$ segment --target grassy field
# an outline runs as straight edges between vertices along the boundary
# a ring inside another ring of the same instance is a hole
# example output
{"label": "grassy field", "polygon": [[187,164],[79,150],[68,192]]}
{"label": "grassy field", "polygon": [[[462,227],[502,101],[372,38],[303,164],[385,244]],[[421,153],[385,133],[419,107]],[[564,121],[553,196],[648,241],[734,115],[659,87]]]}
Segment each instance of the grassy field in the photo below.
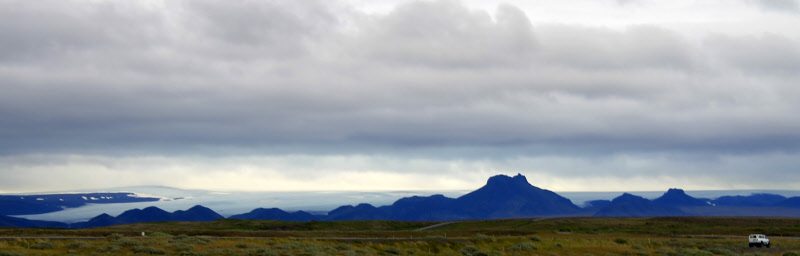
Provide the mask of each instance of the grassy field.
{"label": "grassy field", "polygon": [[[427,222],[355,221],[343,222],[317,222],[297,223],[287,222],[226,220],[202,223],[151,223],[82,230],[0,229],[0,256],[13,255],[262,255],[800,255],[800,219],[746,218],[634,218],[626,219],[560,218],[556,219],[529,219],[457,222],[422,231],[418,230],[437,223]],[[773,248],[747,248],[746,235],[752,233],[764,233],[771,236]],[[146,232],[146,237],[141,237],[141,232]]]}

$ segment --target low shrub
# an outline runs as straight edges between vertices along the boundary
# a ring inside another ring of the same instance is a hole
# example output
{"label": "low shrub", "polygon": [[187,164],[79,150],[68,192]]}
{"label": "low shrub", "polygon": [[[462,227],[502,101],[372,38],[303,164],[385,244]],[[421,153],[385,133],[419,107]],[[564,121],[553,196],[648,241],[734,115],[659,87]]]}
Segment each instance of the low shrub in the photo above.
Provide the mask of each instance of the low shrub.
{"label": "low shrub", "polygon": [[479,233],[474,236],[476,241],[496,241],[496,239],[494,237]]}
{"label": "low shrub", "polygon": [[529,251],[536,250],[537,248],[535,244],[531,242],[521,242],[511,246],[509,249],[513,251]]}
{"label": "low shrub", "polygon": [[68,249],[82,249],[88,247],[88,246],[85,242],[75,241],[73,242],[67,243],[65,247]]}
{"label": "low shrub", "polygon": [[190,236],[183,234],[175,236],[174,236],[170,239],[169,243],[179,243],[198,244],[207,244],[211,242],[208,238],[196,236]]}
{"label": "low shrub", "polygon": [[[729,249],[723,248],[712,248],[707,250],[715,255],[719,255],[730,256],[737,255],[737,253]],[[800,256],[800,255],[788,255],[791,256]]]}
{"label": "low shrub", "polygon": [[676,255],[687,256],[712,256],[715,255],[711,252],[700,249],[694,248],[679,248],[676,252],[675,251]]}
{"label": "low shrub", "polygon": [[137,246],[132,249],[132,251],[135,253],[147,254],[156,255],[161,255],[166,254],[166,252],[162,250],[156,248],[145,246]]}
{"label": "low shrub", "polygon": [[352,249],[351,246],[344,244],[338,244],[333,248],[336,249],[338,251],[348,251]]}
{"label": "low shrub", "polygon": [[107,238],[108,240],[115,241],[119,240],[125,237],[121,234],[115,233],[113,233],[107,236]]}
{"label": "low shrub", "polygon": [[48,249],[52,249],[55,247],[52,243],[48,242],[38,242],[31,245],[30,244],[30,249],[44,250]]}
{"label": "low shrub", "polygon": [[460,250],[460,253],[465,256],[487,256],[489,255],[472,246],[466,246]]}
{"label": "low shrub", "polygon": [[174,250],[178,252],[190,252],[194,250],[194,246],[190,244],[180,243],[178,243],[173,245]]}
{"label": "low shrub", "polygon": [[162,232],[154,232],[145,234],[149,237],[172,237],[172,235],[168,233]]}
{"label": "low shrub", "polygon": [[625,239],[621,238],[618,238],[614,239],[614,242],[618,244],[626,244],[629,242]]}
{"label": "low shrub", "polygon": [[390,247],[388,248],[384,248],[383,251],[386,254],[395,255],[399,255],[401,251],[398,249],[394,247]]}
{"label": "low shrub", "polygon": [[262,248],[258,248],[260,249],[255,249],[251,250],[248,252],[247,253],[248,256],[273,256],[278,255],[278,254],[268,249]]}
{"label": "low shrub", "polygon": [[97,252],[102,253],[111,253],[118,252],[122,249],[119,246],[111,244],[112,245],[107,245],[103,247],[97,249]]}
{"label": "low shrub", "polygon": [[114,244],[121,247],[133,247],[140,246],[141,244],[141,242],[135,239],[129,238],[124,238],[115,241]]}

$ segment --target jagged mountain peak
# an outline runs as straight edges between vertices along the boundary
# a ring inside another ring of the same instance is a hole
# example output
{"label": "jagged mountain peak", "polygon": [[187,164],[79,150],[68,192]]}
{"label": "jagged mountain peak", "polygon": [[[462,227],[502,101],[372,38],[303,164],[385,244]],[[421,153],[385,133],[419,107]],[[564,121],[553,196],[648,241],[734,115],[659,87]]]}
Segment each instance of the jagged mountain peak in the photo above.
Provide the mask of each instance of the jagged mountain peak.
{"label": "jagged mountain peak", "polygon": [[701,199],[695,198],[687,194],[684,190],[677,188],[670,188],[660,197],[653,200],[653,204],[671,206],[677,207],[690,206],[703,206],[708,205],[709,200],[705,199]]}
{"label": "jagged mountain peak", "polygon": [[494,218],[498,218],[518,216],[534,216],[568,214],[578,211],[580,209],[569,200],[551,191],[542,189],[534,186],[529,183],[525,176],[518,174],[516,176],[498,175],[491,177],[483,187],[457,198],[456,205],[464,209],[470,215],[477,217]]}
{"label": "jagged mountain peak", "polygon": [[674,194],[678,195],[682,194],[684,195],[686,194],[684,190],[679,188],[669,188],[665,194]]}
{"label": "jagged mountain peak", "polygon": [[507,186],[510,185],[527,185],[531,186],[527,179],[524,175],[518,173],[518,174],[514,176],[502,175],[496,175],[489,178],[486,185],[488,186],[497,185]]}

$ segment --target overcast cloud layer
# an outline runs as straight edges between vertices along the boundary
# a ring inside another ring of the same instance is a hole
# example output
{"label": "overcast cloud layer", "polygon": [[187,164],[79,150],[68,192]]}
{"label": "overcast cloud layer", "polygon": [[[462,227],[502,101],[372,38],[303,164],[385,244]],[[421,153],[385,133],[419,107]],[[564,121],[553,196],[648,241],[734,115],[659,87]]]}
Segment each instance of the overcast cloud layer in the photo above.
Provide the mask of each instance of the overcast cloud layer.
{"label": "overcast cloud layer", "polygon": [[522,172],[535,184],[557,190],[652,190],[679,186],[691,189],[746,188],[797,189],[800,184],[800,9],[796,0],[682,1],[627,0],[623,1],[464,1],[7,1],[0,1],[0,157],[0,192],[80,189],[135,185],[164,185],[204,189],[307,190],[460,189],[478,187],[490,174]]}

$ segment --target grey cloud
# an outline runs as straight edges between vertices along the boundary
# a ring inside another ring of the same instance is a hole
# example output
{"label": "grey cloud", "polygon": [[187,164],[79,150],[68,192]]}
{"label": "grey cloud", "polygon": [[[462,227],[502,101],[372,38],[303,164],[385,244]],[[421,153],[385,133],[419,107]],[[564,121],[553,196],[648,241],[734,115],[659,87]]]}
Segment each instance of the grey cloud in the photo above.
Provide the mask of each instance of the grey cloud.
{"label": "grey cloud", "polygon": [[20,64],[30,60],[40,62],[54,58],[78,57],[88,52],[100,51],[118,48],[136,48],[149,43],[154,39],[149,33],[158,33],[159,16],[139,8],[122,3],[108,3],[104,2],[86,3],[75,1],[4,1],[0,6],[0,28],[7,36],[0,37],[0,61]]}
{"label": "grey cloud", "polygon": [[795,12],[800,11],[800,4],[795,0],[750,0],[754,3],[765,10],[776,11]]}
{"label": "grey cloud", "polygon": [[366,23],[355,39],[355,53],[371,60],[394,62],[411,65],[434,65],[442,67],[483,67],[487,65],[508,64],[518,64],[526,61],[535,49],[536,42],[530,22],[522,11],[513,6],[505,5],[499,6],[493,19],[487,12],[471,10],[455,1],[440,1],[424,2],[420,1],[402,5],[388,15],[375,17]]}
{"label": "grey cloud", "polygon": [[794,74],[800,73],[800,41],[783,36],[774,34],[766,34],[759,36],[738,37],[724,36],[717,36],[710,38],[707,42],[708,47],[718,55],[720,60],[724,63],[738,68],[744,72],[775,73],[790,77]]}
{"label": "grey cloud", "polygon": [[[321,2],[244,2],[238,3],[183,1],[165,3],[165,10],[120,2],[103,3],[103,8],[88,8],[74,21],[70,8],[48,8],[42,3],[28,2],[28,15],[2,16],[10,24],[30,24],[30,31],[1,27],[26,40],[56,42],[79,49],[80,54],[47,45],[29,49],[19,42],[9,41],[18,56],[56,50],[46,58],[17,59],[4,57],[0,65],[1,153],[140,151],[170,153],[232,148],[256,152],[374,153],[431,149],[458,158],[461,148],[481,148],[475,155],[547,154],[549,150],[566,153],[691,150],[737,152],[747,148],[762,151],[797,151],[799,119],[793,118],[797,105],[789,82],[796,80],[789,71],[765,77],[755,69],[791,68],[798,56],[790,54],[792,40],[727,38],[712,44],[693,44],[676,32],[655,26],[636,26],[623,31],[567,25],[535,25],[516,7],[501,5],[493,16],[450,1],[410,2],[387,14],[335,12],[336,6]],[[735,50],[755,43],[781,50],[782,59],[773,59],[771,53],[748,55]],[[28,18],[45,10],[56,13],[37,21]],[[118,19],[100,16],[107,8]],[[746,70],[739,76],[727,75],[734,69]],[[740,64],[715,66],[720,61]],[[64,34],[62,30],[84,32]],[[761,65],[749,66],[753,59]]]}
{"label": "grey cloud", "polygon": [[548,64],[559,64],[574,67],[584,67],[594,69],[621,68],[627,69],[650,68],[692,69],[696,66],[694,58],[697,54],[692,52],[693,48],[677,34],[662,28],[651,26],[643,26],[633,27],[623,32],[618,32],[606,29],[561,25],[563,26],[545,26],[539,29],[543,44],[544,57]]}
{"label": "grey cloud", "polygon": [[301,3],[289,1],[244,1],[235,3],[215,1],[185,1],[180,3],[180,7],[185,8],[186,14],[181,22],[187,36],[194,40],[199,51],[221,52],[229,54],[220,57],[229,59],[236,58],[240,59],[257,58],[294,57],[298,54],[304,54],[308,44],[321,39],[321,35],[326,33],[337,24],[337,19],[329,10],[330,6],[325,5],[323,1],[308,1]]}

